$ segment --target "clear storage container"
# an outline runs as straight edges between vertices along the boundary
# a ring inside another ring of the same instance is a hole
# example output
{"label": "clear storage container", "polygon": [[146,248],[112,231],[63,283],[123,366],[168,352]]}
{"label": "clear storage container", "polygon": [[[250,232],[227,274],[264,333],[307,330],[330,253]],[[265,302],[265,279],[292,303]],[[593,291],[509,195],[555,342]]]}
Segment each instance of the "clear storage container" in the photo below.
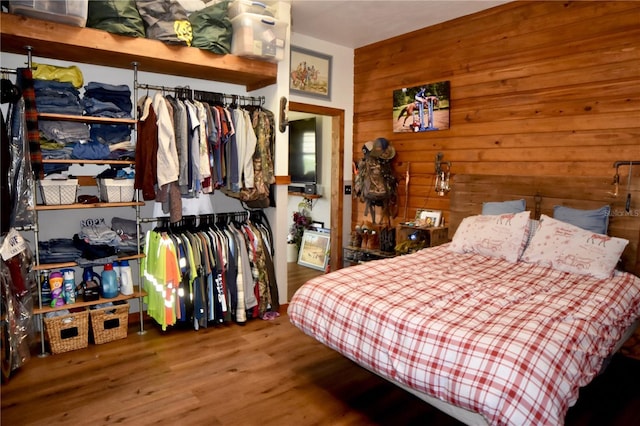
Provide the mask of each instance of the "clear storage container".
{"label": "clear storage container", "polygon": [[231,49],[233,55],[248,57],[255,59],[264,59],[272,61],[279,61],[284,59],[284,50],[288,23],[280,21],[274,18],[258,14],[242,13],[231,19],[233,30]]}
{"label": "clear storage container", "polygon": [[277,18],[277,11],[275,7],[266,2],[247,0],[234,0],[228,4],[228,17],[232,19],[243,13],[248,13],[264,15]]}
{"label": "clear storage container", "polygon": [[9,5],[9,9],[10,13],[23,15],[45,20],[81,27],[86,25],[88,10],[88,0],[10,0]]}

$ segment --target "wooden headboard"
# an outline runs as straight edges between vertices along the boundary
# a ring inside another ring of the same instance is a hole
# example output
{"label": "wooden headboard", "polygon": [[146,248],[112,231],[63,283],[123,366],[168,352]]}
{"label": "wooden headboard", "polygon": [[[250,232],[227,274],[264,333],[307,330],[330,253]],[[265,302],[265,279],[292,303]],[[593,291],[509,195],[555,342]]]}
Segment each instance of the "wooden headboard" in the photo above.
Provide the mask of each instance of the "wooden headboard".
{"label": "wooden headboard", "polygon": [[621,174],[618,195],[614,197],[613,173],[611,178],[583,177],[519,176],[471,175],[456,175],[452,185],[449,224],[450,239],[464,217],[481,213],[483,202],[525,199],[527,208],[532,212],[531,217],[537,219],[541,213],[553,217],[553,206],[558,205],[582,209],[593,209],[608,205],[612,208],[609,224],[609,235],[627,239],[629,243],[622,256],[622,267],[626,270],[640,276],[640,253],[638,249],[640,238],[640,177],[632,178],[631,193],[631,205],[628,213],[625,208],[627,193],[627,177]]}

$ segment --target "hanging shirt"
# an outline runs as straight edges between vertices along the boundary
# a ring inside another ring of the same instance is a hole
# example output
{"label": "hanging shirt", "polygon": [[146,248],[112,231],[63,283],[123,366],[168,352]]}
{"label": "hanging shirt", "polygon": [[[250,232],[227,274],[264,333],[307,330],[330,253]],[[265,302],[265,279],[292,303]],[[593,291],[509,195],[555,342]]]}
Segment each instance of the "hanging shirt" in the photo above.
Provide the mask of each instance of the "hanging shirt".
{"label": "hanging shirt", "polygon": [[157,168],[157,177],[158,185],[162,187],[167,184],[178,180],[179,172],[179,165],[174,130],[171,117],[164,98],[160,93],[155,93],[153,100],[153,108],[157,115],[158,135]]}

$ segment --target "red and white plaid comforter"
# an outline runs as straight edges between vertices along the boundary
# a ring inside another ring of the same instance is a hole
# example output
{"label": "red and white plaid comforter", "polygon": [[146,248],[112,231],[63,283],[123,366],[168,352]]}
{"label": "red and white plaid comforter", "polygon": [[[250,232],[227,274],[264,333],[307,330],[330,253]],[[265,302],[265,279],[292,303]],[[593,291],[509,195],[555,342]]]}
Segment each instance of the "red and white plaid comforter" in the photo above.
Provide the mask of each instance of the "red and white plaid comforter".
{"label": "red and white plaid comforter", "polygon": [[447,402],[482,414],[490,424],[527,425],[563,425],[566,411],[577,400],[579,388],[592,380],[626,329],[640,314],[640,278],[618,272],[613,279],[602,280],[523,263],[513,263],[472,254],[454,254],[444,245],[412,254],[346,268],[312,279],[297,291],[289,305],[288,312],[291,322],[309,335],[372,371]]}

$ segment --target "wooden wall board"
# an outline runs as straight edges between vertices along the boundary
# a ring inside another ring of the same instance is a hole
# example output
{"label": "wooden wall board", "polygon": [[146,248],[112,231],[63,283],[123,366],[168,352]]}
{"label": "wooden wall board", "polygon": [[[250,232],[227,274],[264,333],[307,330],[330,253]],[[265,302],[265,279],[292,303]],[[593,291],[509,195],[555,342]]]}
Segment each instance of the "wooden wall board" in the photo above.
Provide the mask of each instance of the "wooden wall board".
{"label": "wooden wall board", "polygon": [[[449,215],[449,196],[439,197],[433,194],[434,160],[437,153],[443,152],[443,160],[452,162],[453,186],[458,175],[559,176],[611,179],[615,171],[612,165],[616,161],[640,159],[640,3],[620,1],[561,2],[551,1],[523,2],[517,1],[357,49],[354,62],[354,132],[353,159],[361,158],[361,144],[379,137],[387,137],[397,148],[393,166],[400,181],[399,191],[400,217],[407,197],[408,216],[420,208],[442,209],[447,220]],[[393,133],[393,90],[445,80],[451,81],[450,128],[442,131]],[[352,227],[363,220],[364,204],[353,200]],[[408,195],[404,186],[404,173],[410,161],[411,178]],[[640,176],[639,167],[633,175]]]}
{"label": "wooden wall board", "polygon": [[621,175],[625,169],[621,167],[620,183],[617,197],[611,193],[615,191],[611,178],[558,176],[526,176],[458,175],[451,194],[451,205],[448,236],[452,237],[460,223],[465,217],[481,213],[483,202],[525,199],[527,210],[532,211],[531,218],[539,218],[540,213],[552,217],[554,206],[558,205],[580,209],[596,209],[608,204],[612,210],[609,220],[609,235],[620,237],[630,241],[623,254],[623,262],[625,269],[640,276],[640,255],[638,248],[640,241],[640,177],[632,178],[630,187],[631,199],[630,210],[626,212],[627,177]]}

